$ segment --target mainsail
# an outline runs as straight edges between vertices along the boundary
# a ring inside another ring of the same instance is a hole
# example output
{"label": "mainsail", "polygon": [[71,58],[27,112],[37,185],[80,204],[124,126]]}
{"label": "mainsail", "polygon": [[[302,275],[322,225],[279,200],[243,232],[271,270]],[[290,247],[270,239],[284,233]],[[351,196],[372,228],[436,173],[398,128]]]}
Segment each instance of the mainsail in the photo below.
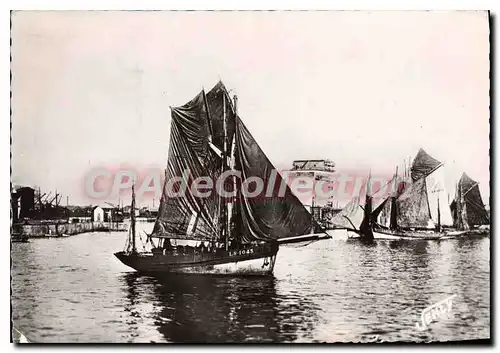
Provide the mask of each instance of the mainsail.
{"label": "mainsail", "polygon": [[393,188],[393,194],[382,207],[377,215],[379,225],[393,229],[400,228],[423,228],[432,229],[438,226],[453,226],[453,219],[450,208],[447,204],[447,195],[445,187],[443,163],[433,158],[421,148],[416,155],[411,168],[411,183],[405,186],[404,191],[399,195],[399,186]]}
{"label": "mainsail", "polygon": [[426,178],[421,178],[410,185],[400,197],[396,200],[397,210],[397,226],[404,228],[434,228],[434,222],[432,221],[429,207],[426,182]]}
{"label": "mainsail", "polygon": [[263,240],[270,237],[275,239],[296,236],[310,233],[313,227],[312,216],[305,208],[299,199],[295,196],[264,153],[242,121],[237,117],[236,122],[236,169],[242,172],[242,180],[249,180],[249,178],[258,178],[264,182],[263,197],[245,197],[244,192],[238,192],[237,206],[240,228],[236,231],[241,234],[242,241]]}
{"label": "mainsail", "polygon": [[[225,240],[234,239],[241,243],[257,240],[267,240],[295,236],[309,233],[313,227],[311,215],[288,187],[238,116],[227,91],[221,81],[206,94],[203,90],[191,101],[180,107],[172,108],[172,122],[170,143],[164,190],[160,204],[158,216],[151,237],[199,240],[220,240],[223,235]],[[250,197],[241,191],[242,182],[237,178],[226,178],[224,188],[227,193],[236,188],[236,199],[224,197],[215,192],[217,180],[222,173],[231,169],[241,173],[242,181],[255,176],[260,178],[265,186],[261,197]],[[192,194],[191,182],[200,176],[212,181],[213,189],[209,197]],[[268,187],[269,182],[279,187]],[[172,194],[172,185],[176,186]],[[236,207],[228,207],[234,203]]]}
{"label": "mainsail", "polygon": [[472,179],[464,172],[457,186],[457,195],[454,203],[455,213],[455,224],[460,229],[468,229],[476,225],[487,225],[490,221],[482,200],[479,188],[478,183]]}

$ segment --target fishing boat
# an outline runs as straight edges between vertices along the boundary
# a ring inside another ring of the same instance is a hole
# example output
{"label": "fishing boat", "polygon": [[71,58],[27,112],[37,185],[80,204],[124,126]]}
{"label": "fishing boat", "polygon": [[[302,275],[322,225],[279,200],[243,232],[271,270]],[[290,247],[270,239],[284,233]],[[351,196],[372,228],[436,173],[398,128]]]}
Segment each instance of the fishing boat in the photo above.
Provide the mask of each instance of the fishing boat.
{"label": "fishing boat", "polygon": [[[185,105],[171,108],[171,123],[170,142],[163,191],[156,220],[151,234],[147,235],[146,243],[151,249],[138,250],[136,242],[135,216],[132,211],[130,231],[124,251],[114,254],[124,264],[140,272],[158,275],[171,273],[213,275],[272,275],[280,243],[286,238],[294,239],[304,235],[310,236],[314,228],[312,216],[290,189],[260,147],[237,113],[237,96],[231,99],[223,83],[219,83],[207,93],[203,90]],[[256,193],[250,186],[250,181],[263,181],[263,193]],[[131,209],[135,209],[135,198],[133,193]],[[203,185],[194,181],[204,180]],[[216,184],[217,193],[212,190]]]}
{"label": "fishing boat", "polygon": [[373,234],[369,226],[369,216],[371,212],[371,192],[370,187],[371,173],[369,176],[357,195],[356,195],[343,207],[341,211],[334,216],[331,221],[332,226],[337,230],[347,230],[347,239],[356,239],[361,238],[369,241],[373,240]]}
{"label": "fishing boat", "polygon": [[482,235],[490,233],[490,218],[484,206],[479,187],[479,183],[470,178],[466,173],[463,173],[457,185],[455,198],[452,202],[450,207],[452,212],[455,226],[458,230],[465,231],[472,235]]}
{"label": "fishing boat", "polygon": [[455,229],[450,207],[447,202],[447,194],[444,181],[444,164],[431,156],[421,148],[417,154],[410,169],[411,178],[407,178],[401,189],[397,176],[397,170],[392,183],[392,191],[390,196],[381,200],[380,204],[373,204],[373,210],[368,221],[373,232],[374,239],[405,239],[438,240],[456,237],[464,234],[466,232]]}

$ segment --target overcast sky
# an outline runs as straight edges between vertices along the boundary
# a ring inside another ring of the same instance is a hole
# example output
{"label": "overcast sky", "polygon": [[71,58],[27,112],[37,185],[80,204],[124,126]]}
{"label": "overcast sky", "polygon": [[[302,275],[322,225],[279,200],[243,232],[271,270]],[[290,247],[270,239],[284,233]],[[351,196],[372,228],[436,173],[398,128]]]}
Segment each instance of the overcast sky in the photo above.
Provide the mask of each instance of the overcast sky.
{"label": "overcast sky", "polygon": [[56,190],[70,197],[70,203],[89,203],[83,195],[83,178],[92,167],[126,164],[139,168],[150,166],[164,167],[169,143],[170,106],[182,105],[204,88],[209,89],[220,79],[239,96],[239,114],[262,148],[278,169],[290,167],[293,159],[328,158],[336,162],[338,171],[371,169],[373,174],[391,172],[421,148],[445,164],[449,192],[463,171],[479,182],[484,202],[489,204],[489,29],[487,13],[478,12],[101,12],[14,12],[12,17],[12,178],[14,183],[39,186],[45,190]]}

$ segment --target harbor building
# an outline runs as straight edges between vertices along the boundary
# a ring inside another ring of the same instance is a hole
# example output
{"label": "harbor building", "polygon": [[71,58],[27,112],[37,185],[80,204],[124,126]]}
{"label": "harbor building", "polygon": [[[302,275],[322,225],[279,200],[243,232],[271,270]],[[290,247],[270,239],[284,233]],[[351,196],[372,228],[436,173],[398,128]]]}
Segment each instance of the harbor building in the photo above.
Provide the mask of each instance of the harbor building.
{"label": "harbor building", "polygon": [[[318,186],[323,190],[324,194],[332,194],[333,187],[336,177],[335,163],[328,159],[310,159],[308,160],[294,160],[292,164],[292,168],[283,172],[283,176],[287,182],[288,185],[298,190],[293,190],[296,195],[299,199],[310,211],[313,215],[314,219],[321,223],[326,223],[338,210],[338,204],[334,197],[318,197],[315,192]],[[302,184],[306,189],[299,190]],[[317,184],[322,182],[322,186]]]}

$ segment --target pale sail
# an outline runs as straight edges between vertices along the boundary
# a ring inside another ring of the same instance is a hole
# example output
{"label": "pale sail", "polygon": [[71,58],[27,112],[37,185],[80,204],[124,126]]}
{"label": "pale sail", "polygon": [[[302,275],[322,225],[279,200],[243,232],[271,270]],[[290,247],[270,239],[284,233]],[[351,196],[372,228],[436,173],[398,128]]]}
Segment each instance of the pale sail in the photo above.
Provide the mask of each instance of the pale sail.
{"label": "pale sail", "polygon": [[339,213],[338,213],[332,218],[331,223],[335,228],[344,229],[348,229],[358,231],[360,228],[365,218],[365,208],[368,192],[368,180],[364,184],[360,190],[358,195],[354,196],[342,209]]}
{"label": "pale sail", "polygon": [[440,226],[453,226],[453,219],[450,208],[447,203],[447,191],[445,187],[444,168],[443,165],[439,167],[429,175],[426,178],[427,193],[429,202],[429,206],[431,217],[436,225],[438,222],[438,211],[440,214]]}

